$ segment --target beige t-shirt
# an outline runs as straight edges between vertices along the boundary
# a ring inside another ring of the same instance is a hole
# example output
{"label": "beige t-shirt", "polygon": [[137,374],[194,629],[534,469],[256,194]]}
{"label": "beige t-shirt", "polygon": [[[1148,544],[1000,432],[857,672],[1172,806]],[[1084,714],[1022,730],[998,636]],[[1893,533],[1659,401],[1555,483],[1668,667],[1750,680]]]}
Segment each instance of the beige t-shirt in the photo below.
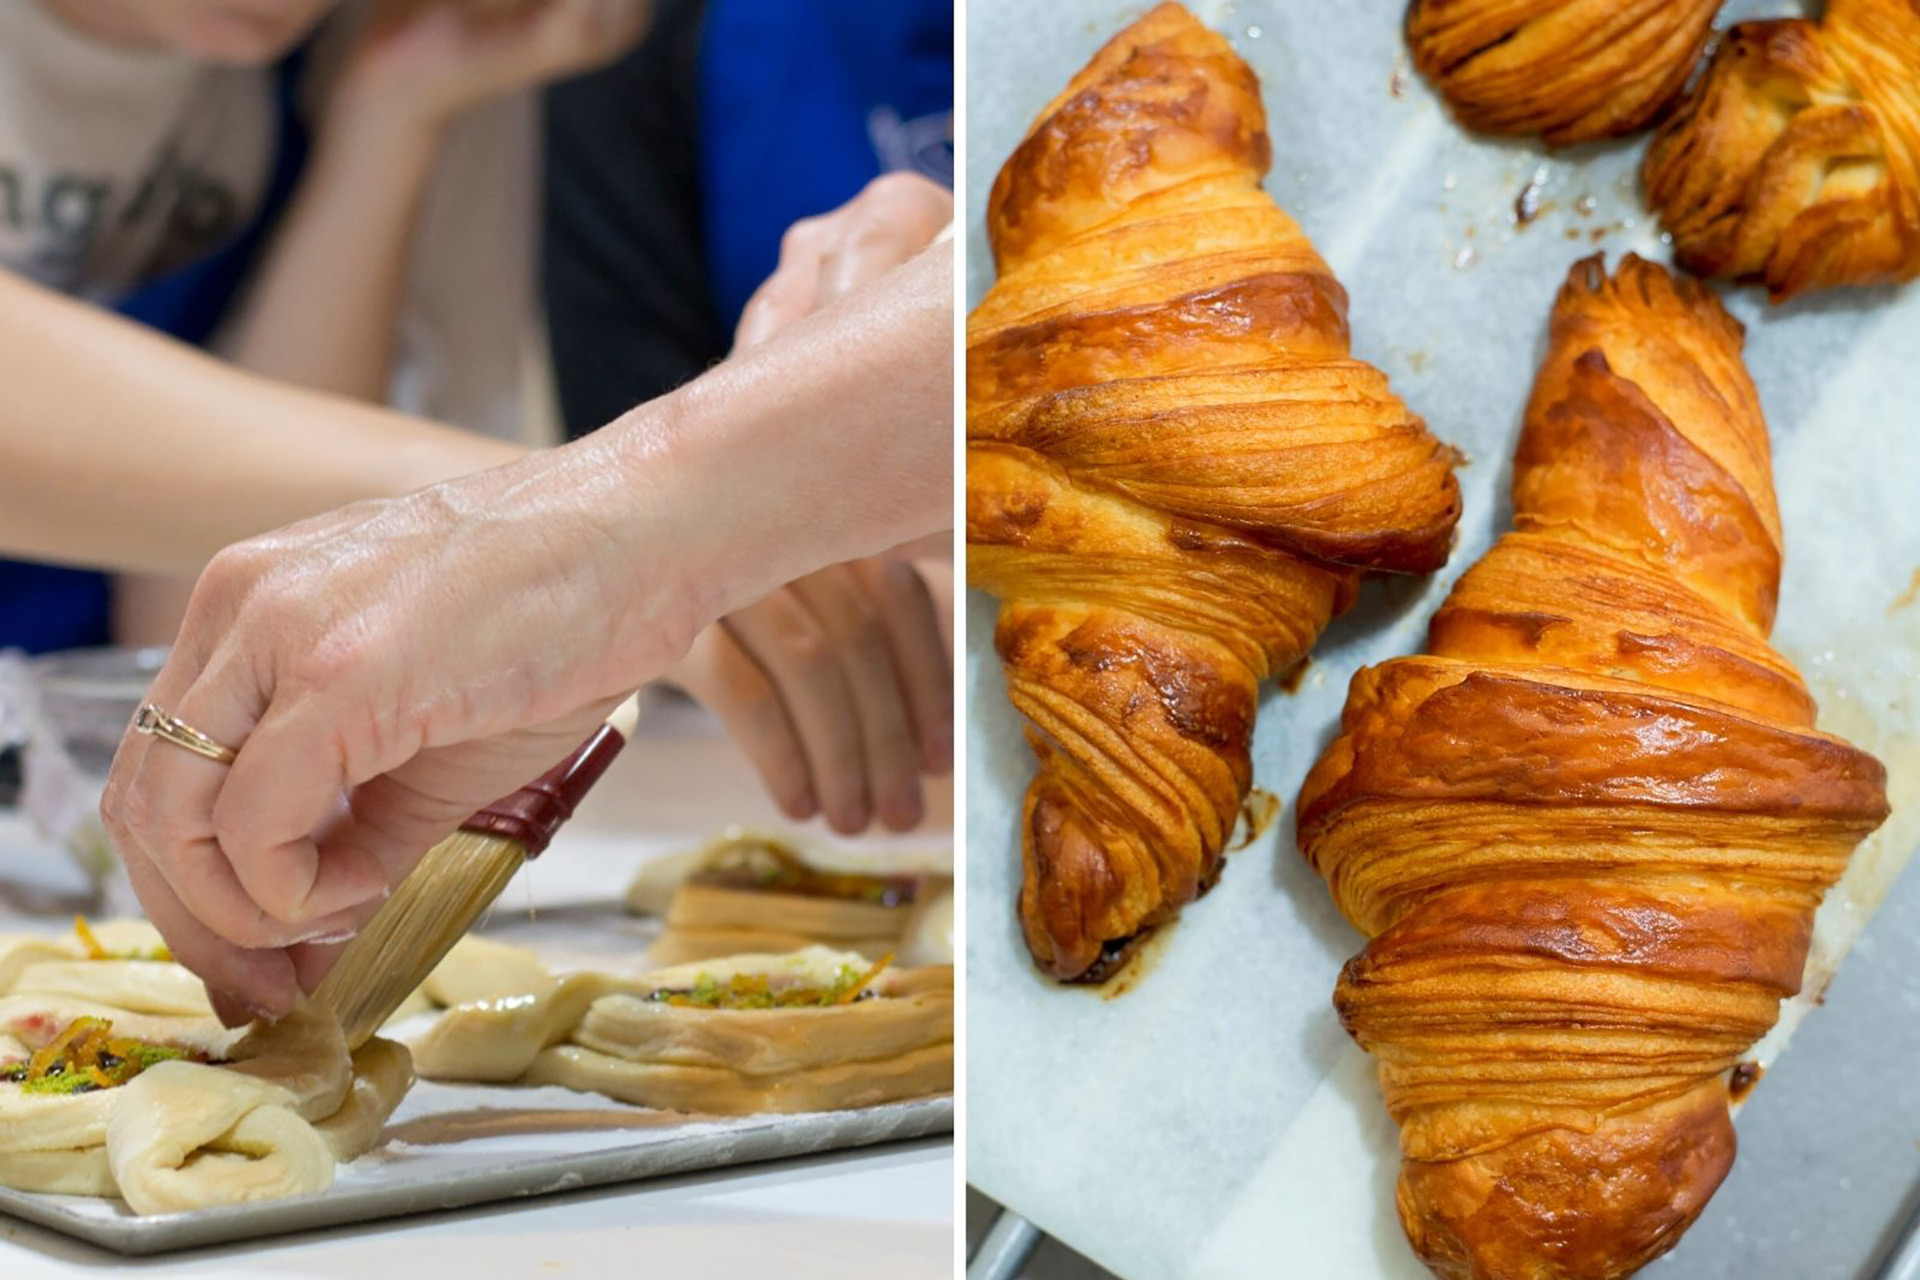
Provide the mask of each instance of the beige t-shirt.
{"label": "beige t-shirt", "polygon": [[[0,265],[68,295],[111,306],[139,287],[220,249],[255,218],[271,176],[278,123],[273,70],[209,65],[180,54],[118,50],[72,31],[33,0],[0,0]],[[537,232],[536,95],[524,92],[467,114],[446,138],[413,241],[390,401],[398,407],[509,439],[523,438],[528,417],[551,416],[524,374],[528,353],[538,353],[533,264]]]}
{"label": "beige t-shirt", "polygon": [[171,52],[132,52],[107,46],[72,31],[33,0],[0,0],[0,264],[62,293],[110,304],[128,292],[222,248],[255,217],[270,177],[277,126],[272,70],[211,66]]}

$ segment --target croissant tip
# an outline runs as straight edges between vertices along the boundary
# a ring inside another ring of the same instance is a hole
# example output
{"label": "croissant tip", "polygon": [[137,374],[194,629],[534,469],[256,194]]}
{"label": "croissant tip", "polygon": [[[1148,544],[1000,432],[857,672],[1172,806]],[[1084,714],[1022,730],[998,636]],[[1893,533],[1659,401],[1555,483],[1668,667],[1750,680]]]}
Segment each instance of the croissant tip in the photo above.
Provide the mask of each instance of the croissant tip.
{"label": "croissant tip", "polygon": [[[1623,1280],[1673,1247],[1703,1209],[1732,1166],[1736,1144],[1723,1077],[1717,1076],[1687,1093],[1602,1121],[1589,1133],[1570,1128],[1550,1128],[1487,1152],[1439,1161],[1404,1160],[1396,1194],[1397,1207],[1410,1243],[1436,1275],[1471,1280],[1532,1280],[1543,1275],[1581,1276],[1587,1280]],[[1553,1259],[1554,1269],[1542,1271],[1543,1259]]]}

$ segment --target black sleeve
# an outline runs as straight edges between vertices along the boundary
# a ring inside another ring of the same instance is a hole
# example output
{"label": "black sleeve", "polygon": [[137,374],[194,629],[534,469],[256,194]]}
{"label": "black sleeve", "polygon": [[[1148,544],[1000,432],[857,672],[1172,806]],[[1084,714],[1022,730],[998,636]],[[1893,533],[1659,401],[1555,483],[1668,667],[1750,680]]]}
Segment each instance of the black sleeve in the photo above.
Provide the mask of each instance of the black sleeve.
{"label": "black sleeve", "polygon": [[724,356],[730,344],[712,304],[703,239],[697,126],[699,51],[707,0],[658,0],[653,27],[641,45],[617,64],[551,88],[545,95],[542,285],[561,408],[569,438],[576,438],[697,375]]}

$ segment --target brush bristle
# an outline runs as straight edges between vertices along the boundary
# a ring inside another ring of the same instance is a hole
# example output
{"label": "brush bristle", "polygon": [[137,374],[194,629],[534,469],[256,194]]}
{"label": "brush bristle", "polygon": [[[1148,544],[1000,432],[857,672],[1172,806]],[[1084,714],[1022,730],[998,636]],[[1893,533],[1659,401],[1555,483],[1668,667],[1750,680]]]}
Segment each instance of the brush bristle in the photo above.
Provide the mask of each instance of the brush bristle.
{"label": "brush bristle", "polygon": [[525,846],[508,838],[462,831],[431,848],[364,929],[346,947],[313,996],[337,1014],[350,1046],[357,1049],[373,1036],[496,899],[525,861]]}

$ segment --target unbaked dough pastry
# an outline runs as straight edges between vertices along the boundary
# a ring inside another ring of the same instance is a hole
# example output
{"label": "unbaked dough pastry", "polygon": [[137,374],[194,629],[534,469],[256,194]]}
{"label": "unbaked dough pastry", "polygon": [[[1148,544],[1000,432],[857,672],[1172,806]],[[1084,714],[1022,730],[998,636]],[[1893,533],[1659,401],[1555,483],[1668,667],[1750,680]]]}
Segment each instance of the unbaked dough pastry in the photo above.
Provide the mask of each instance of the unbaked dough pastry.
{"label": "unbaked dough pastry", "polygon": [[157,930],[144,921],[112,921],[93,926],[80,919],[72,936],[0,935],[0,994],[37,994],[70,996],[140,1013],[211,1016],[203,983],[186,968],[172,963]]}
{"label": "unbaked dough pastry", "polygon": [[1731,1167],[1730,1076],[1800,984],[1817,904],[1888,811],[1883,767],[1868,754],[1814,728],[1815,704],[1794,668],[1769,646],[1783,551],[1765,424],[1741,357],[1742,329],[1705,286],[1628,255],[1611,279],[1597,257],[1576,265],[1560,294],[1513,466],[1514,529],[1461,578],[1431,624],[1428,653],[1361,670],[1354,678],[1339,733],[1305,780],[1298,807],[1299,843],[1347,918],[1371,940],[1343,970],[1334,999],[1345,1026],[1376,1059],[1387,1107],[1401,1127],[1400,1218],[1419,1256],[1448,1280],[1616,1280],[1672,1247]]}
{"label": "unbaked dough pastry", "polygon": [[954,890],[952,877],[928,877],[922,881],[899,943],[897,958],[903,967],[954,964],[956,953],[954,935]]}
{"label": "unbaked dough pastry", "polygon": [[1911,0],[1831,0],[1818,23],[1795,18],[1737,24],[1729,31],[1698,86],[1656,137],[1644,161],[1644,187],[1673,239],[1677,261],[1697,274],[1763,279],[1776,301],[1832,285],[1900,282],[1920,275],[1920,5]]}
{"label": "unbaked dough pastry", "polygon": [[[179,982],[129,965],[177,968],[162,960],[74,960],[64,940],[0,939],[0,975],[29,976],[48,964],[61,965],[62,980],[0,996],[0,1184],[48,1193],[122,1197],[137,1214],[172,1212],[325,1191],[337,1164],[368,1150],[413,1079],[405,1048],[376,1039],[352,1057],[332,1015],[306,1002],[279,1023],[229,1031],[209,1015],[132,1009],[84,996],[89,972],[102,975],[98,988],[149,1005],[179,1004],[155,994],[178,990]],[[96,933],[110,947],[136,932],[103,926]]]}
{"label": "unbaked dough pastry", "polygon": [[747,832],[728,835],[711,844],[674,893],[661,935],[648,951],[648,963],[659,966],[744,954],[782,953],[814,944],[858,952],[874,961],[897,950],[920,888],[917,877],[827,871],[811,865],[793,846],[773,836]]}
{"label": "unbaked dough pastry", "polygon": [[1556,146],[1631,133],[1648,126],[1682,90],[1706,45],[1720,0],[1413,0],[1407,15],[1407,40],[1415,63],[1467,128],[1494,134],[1539,134]]}
{"label": "unbaked dough pastry", "polygon": [[457,1005],[523,992],[550,978],[549,970],[532,950],[469,933],[460,938],[416,990],[398,1006],[385,1025],[389,1027],[414,1016]]}
{"label": "unbaked dough pastry", "polygon": [[1260,681],[1298,665],[1330,618],[1348,607],[1363,569],[1426,573],[1444,563],[1460,508],[1452,454],[1393,392],[1381,371],[1349,354],[1345,292],[1298,227],[1261,188],[1271,154],[1257,78],[1226,41],[1176,4],[1162,4],[1113,38],[1038,117],[993,184],[986,223],[1000,277],[967,322],[967,524],[969,581],[1001,600],[995,639],[1009,693],[1039,762],[1019,824],[1026,866],[1018,911],[1028,947],[1044,972],[1066,981],[1102,981],[1148,935],[1212,885],[1252,784],[1250,748]]}
{"label": "unbaked dough pastry", "polygon": [[812,1111],[860,1107],[950,1091],[953,1077],[952,967],[901,970],[875,966],[859,954],[814,947],[783,956],[752,955],[686,965],[634,976],[587,973],[550,977],[528,993],[449,1009],[413,1048],[420,1074],[429,1079],[560,1085],[647,1107],[724,1114]]}

